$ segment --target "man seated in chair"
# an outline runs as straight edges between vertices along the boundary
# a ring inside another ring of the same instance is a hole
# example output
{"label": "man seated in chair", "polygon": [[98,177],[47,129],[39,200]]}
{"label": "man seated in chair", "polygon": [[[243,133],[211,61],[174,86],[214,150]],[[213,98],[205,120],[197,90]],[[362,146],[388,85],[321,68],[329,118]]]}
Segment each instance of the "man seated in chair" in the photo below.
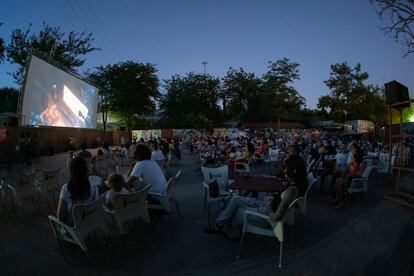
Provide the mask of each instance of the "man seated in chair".
{"label": "man seated in chair", "polygon": [[[149,149],[146,145],[142,144],[138,144],[135,151],[135,157],[138,161],[135,165],[127,181],[126,182],[126,186],[129,187],[133,186],[134,182],[140,177],[143,179],[144,183],[151,185],[149,192],[157,193],[161,194],[165,193],[167,182],[163,172],[157,162],[151,159],[151,153]],[[156,199],[149,195],[148,194],[147,199],[148,203],[153,204],[159,204],[160,202]]]}
{"label": "man seated in chair", "polygon": [[287,165],[284,172],[288,184],[286,189],[280,194],[275,194],[274,196],[268,197],[263,201],[258,199],[234,195],[232,197],[226,208],[218,214],[214,226],[203,230],[205,233],[223,235],[227,238],[229,237],[224,230],[225,226],[235,226],[240,229],[244,222],[244,211],[249,210],[265,214],[269,216],[276,221],[280,221],[290,205],[296,198],[304,195],[307,187],[307,179],[306,168],[302,159],[292,159]]}

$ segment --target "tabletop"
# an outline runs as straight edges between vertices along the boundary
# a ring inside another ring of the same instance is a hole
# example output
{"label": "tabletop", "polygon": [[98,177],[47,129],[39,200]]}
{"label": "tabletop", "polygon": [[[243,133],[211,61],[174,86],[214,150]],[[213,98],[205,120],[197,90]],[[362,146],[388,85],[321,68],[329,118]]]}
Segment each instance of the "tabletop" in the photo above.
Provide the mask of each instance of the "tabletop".
{"label": "tabletop", "polygon": [[262,177],[258,176],[260,177],[241,178],[235,179],[234,182],[229,185],[230,190],[231,189],[248,190],[252,191],[275,192],[279,192],[283,191],[282,179],[271,177]]}

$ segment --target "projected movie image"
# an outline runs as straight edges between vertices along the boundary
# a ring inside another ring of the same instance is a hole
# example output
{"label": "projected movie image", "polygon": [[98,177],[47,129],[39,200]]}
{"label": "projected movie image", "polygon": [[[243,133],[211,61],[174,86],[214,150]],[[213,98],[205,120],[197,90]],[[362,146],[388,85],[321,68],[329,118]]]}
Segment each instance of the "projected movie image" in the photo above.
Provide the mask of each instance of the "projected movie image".
{"label": "projected movie image", "polygon": [[29,125],[69,127],[84,128],[96,128],[97,112],[97,88],[81,80],[46,62],[35,56],[32,56],[27,76],[24,94],[22,111],[24,124]]}

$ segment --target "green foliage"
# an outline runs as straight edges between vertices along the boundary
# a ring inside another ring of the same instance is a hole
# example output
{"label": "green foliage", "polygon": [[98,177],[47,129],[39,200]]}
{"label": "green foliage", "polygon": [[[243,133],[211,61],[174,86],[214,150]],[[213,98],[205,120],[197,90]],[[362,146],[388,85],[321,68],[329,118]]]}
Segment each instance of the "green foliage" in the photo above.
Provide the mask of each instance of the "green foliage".
{"label": "green foliage", "polygon": [[159,98],[159,93],[158,88],[159,84],[159,80],[156,74],[156,70],[153,64],[146,64],[129,61],[116,64],[98,67],[96,72],[91,74],[91,77],[100,88],[99,97],[100,102],[99,104],[100,110],[106,112],[110,111],[116,117],[126,125],[129,130],[136,125],[142,123],[142,116],[147,115],[155,111],[156,104],[155,100]]}
{"label": "green foliage", "polygon": [[[3,38],[0,37],[0,64],[2,63],[4,59],[4,55],[5,49],[4,42]],[[0,27],[2,24],[3,23],[0,23]]]}
{"label": "green foliage", "polygon": [[261,98],[262,99],[260,105],[264,119],[275,121],[280,118],[287,120],[296,120],[297,118],[295,115],[299,114],[304,106],[305,102],[304,97],[300,95],[298,91],[293,87],[290,84],[299,79],[299,69],[298,71],[299,64],[291,62],[286,58],[284,58],[275,62],[269,62],[268,71],[263,77],[263,94]]}
{"label": "green foliage", "polygon": [[377,87],[363,84],[369,77],[368,72],[362,72],[360,63],[353,68],[349,67],[347,62],[331,65],[331,69],[330,78],[324,82],[332,92],[328,95],[322,96],[319,99],[318,107],[328,114],[331,119],[341,122],[348,120],[361,119],[373,121],[374,123],[381,124],[386,123],[386,107],[383,98],[383,92]]}
{"label": "green foliage", "polygon": [[0,113],[7,112],[11,112],[16,113],[17,111],[17,106],[18,102],[19,92],[17,89],[9,87],[2,87],[4,88],[0,88]]}
{"label": "green foliage", "polygon": [[36,50],[44,53],[68,68],[75,70],[78,67],[82,66],[86,60],[80,57],[90,52],[98,49],[92,46],[93,38],[93,34],[84,32],[78,33],[71,31],[67,35],[61,31],[60,27],[52,27],[43,22],[43,28],[38,34],[32,33],[30,24],[27,30],[16,29],[12,32],[10,42],[6,49],[7,57],[10,62],[20,65],[13,76],[18,84],[20,84],[23,78],[23,69],[28,55],[32,48]]}
{"label": "green foliage", "polygon": [[223,111],[229,114],[224,114],[228,119],[237,120],[255,121],[260,120],[261,113],[259,107],[260,99],[260,92],[261,80],[252,73],[247,73],[241,67],[238,71],[230,67],[227,74],[223,79],[223,97],[222,95],[223,103]]}
{"label": "green foliage", "polygon": [[166,92],[161,99],[161,106],[168,125],[175,128],[211,128],[220,118],[220,110],[218,105],[218,101],[220,96],[220,80],[209,75],[189,73],[185,76],[175,75],[170,79],[165,81],[164,87]]}

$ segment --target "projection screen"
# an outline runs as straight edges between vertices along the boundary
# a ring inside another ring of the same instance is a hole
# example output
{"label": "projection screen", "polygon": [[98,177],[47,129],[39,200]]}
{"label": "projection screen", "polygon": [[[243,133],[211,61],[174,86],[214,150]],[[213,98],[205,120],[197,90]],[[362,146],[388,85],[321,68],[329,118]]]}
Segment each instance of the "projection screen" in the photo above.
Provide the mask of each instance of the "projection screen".
{"label": "projection screen", "polygon": [[53,126],[83,128],[96,128],[97,114],[97,95],[98,89],[90,84],[64,71],[33,55],[27,72],[22,104],[22,119],[23,125]]}

